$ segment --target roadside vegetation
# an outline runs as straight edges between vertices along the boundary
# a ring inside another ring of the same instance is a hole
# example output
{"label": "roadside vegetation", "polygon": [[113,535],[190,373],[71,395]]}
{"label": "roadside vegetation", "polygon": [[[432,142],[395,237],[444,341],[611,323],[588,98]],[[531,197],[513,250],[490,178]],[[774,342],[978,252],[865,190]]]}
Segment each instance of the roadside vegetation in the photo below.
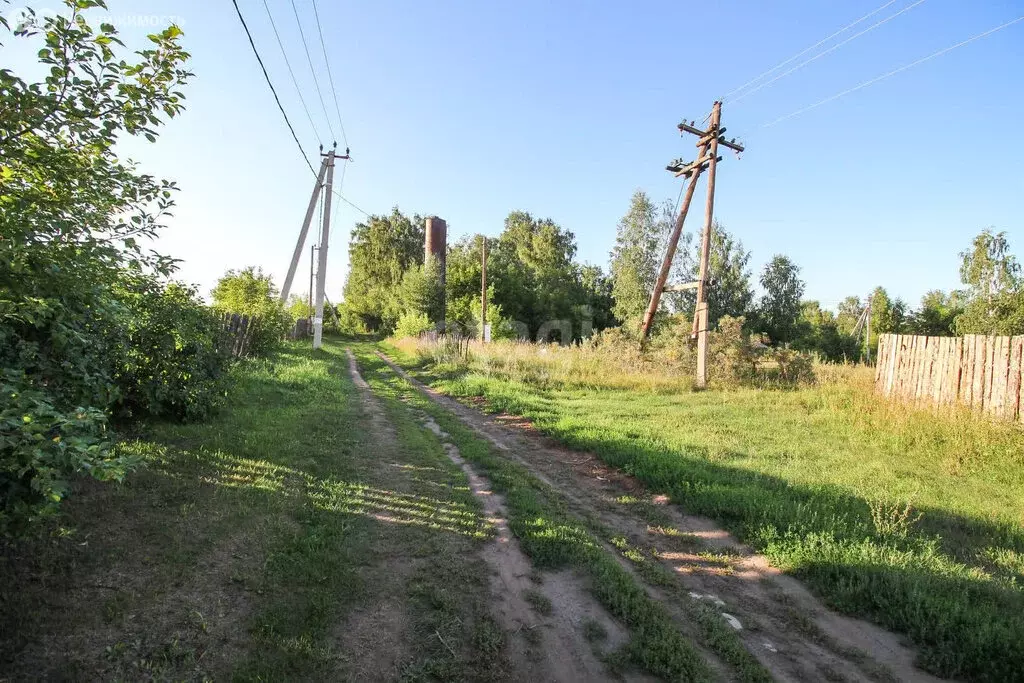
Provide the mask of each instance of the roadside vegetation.
{"label": "roadside vegetation", "polygon": [[[641,583],[615,559],[616,539],[595,520],[577,517],[568,510],[560,494],[535,478],[527,469],[503,456],[489,443],[475,434],[455,416],[419,393],[408,382],[392,372],[372,351],[372,347],[362,347],[359,363],[368,368],[376,380],[373,388],[383,395],[395,397],[432,417],[450,435],[463,457],[488,478],[496,491],[505,495],[510,515],[510,527],[537,568],[550,570],[573,568],[584,576],[591,592],[606,609],[629,628],[630,639],[620,652],[613,655],[611,664],[617,659],[666,680],[713,680],[711,671],[665,608],[647,594]],[[689,610],[688,617],[700,624],[702,643],[731,665],[738,680],[757,681],[771,680],[766,672],[743,647],[718,614],[705,614],[688,599],[682,603]]]}
{"label": "roadside vegetation", "polygon": [[352,429],[373,419],[348,376],[343,348],[331,343],[319,354],[294,343],[269,358],[246,361],[232,369],[235,388],[223,410],[203,423],[158,422],[115,448],[147,465],[115,486],[77,479],[74,495],[49,523],[49,535],[4,544],[0,572],[6,579],[0,587],[0,669],[13,678],[69,678],[113,680],[261,680],[332,679],[485,680],[500,677],[503,634],[489,618],[486,572],[475,550],[492,535],[459,470],[450,463],[440,445],[395,399],[385,398],[382,407],[394,431]]}
{"label": "roadside vegetation", "polygon": [[937,414],[882,402],[873,395],[870,369],[818,365],[815,384],[781,391],[745,388],[693,393],[684,380],[666,381],[664,365],[651,364],[648,377],[616,353],[604,354],[595,349],[496,344],[472,347],[461,358],[439,357],[437,349],[407,341],[399,343],[406,365],[421,368],[421,377],[451,395],[483,403],[486,409],[527,417],[537,429],[573,448],[591,452],[661,492],[687,510],[719,521],[782,568],[804,580],[835,608],[907,634],[921,651],[921,666],[939,675],[976,680],[1013,680],[1018,677],[1024,639],[1024,450],[1019,426],[991,423],[963,413]]}

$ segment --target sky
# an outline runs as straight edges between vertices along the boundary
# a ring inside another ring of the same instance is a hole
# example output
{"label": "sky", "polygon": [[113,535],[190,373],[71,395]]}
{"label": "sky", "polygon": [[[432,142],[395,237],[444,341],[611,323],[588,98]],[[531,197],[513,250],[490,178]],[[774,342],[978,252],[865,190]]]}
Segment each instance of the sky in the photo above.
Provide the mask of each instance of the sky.
{"label": "sky", "polygon": [[[634,190],[644,189],[654,200],[677,199],[681,182],[663,167],[677,157],[693,158],[695,139],[677,132],[679,121],[704,118],[714,100],[877,8],[884,0],[722,0],[703,3],[518,0],[514,2],[379,0],[319,0],[317,5],[352,163],[346,168],[341,193],[366,212],[441,215],[449,224],[449,242],[469,234],[499,235],[506,214],[518,208],[553,220],[576,235],[579,260],[606,267],[616,228]],[[1005,230],[1020,255],[1024,253],[1024,21],[867,87],[773,125],[781,117],[1023,15],[1024,0],[927,0],[749,96],[725,98],[722,124],[748,147],[739,158],[725,150],[718,174],[715,217],[751,251],[754,277],[775,253],[787,254],[801,267],[807,296],[832,308],[847,295],[865,295],[878,284],[914,305],[927,290],[958,287],[958,255],[984,227]],[[186,112],[168,124],[155,144],[129,139],[119,149],[144,171],[179,183],[176,212],[158,241],[158,250],[182,260],[179,276],[206,293],[227,269],[258,265],[282,282],[314,181],[275,104],[230,0],[109,0],[109,17],[132,47],[159,23],[179,23],[195,77],[186,89]],[[305,152],[316,162],[318,144],[330,145],[329,120],[340,148],[344,148],[310,0],[295,0],[326,107],[321,106],[290,0],[266,0],[300,87],[290,77],[261,0],[237,0]],[[364,214],[338,200],[329,246],[327,296],[341,300],[350,230]],[[0,65],[31,74],[33,51],[8,41],[0,50]],[[917,2],[899,0],[820,49],[822,50]],[[685,230],[699,231],[703,217],[703,181]],[[307,244],[293,291],[306,292],[309,265]],[[58,7],[57,0],[21,0],[37,9]],[[815,55],[813,51],[776,72],[775,76]],[[317,133],[300,104],[299,89],[309,108]]]}

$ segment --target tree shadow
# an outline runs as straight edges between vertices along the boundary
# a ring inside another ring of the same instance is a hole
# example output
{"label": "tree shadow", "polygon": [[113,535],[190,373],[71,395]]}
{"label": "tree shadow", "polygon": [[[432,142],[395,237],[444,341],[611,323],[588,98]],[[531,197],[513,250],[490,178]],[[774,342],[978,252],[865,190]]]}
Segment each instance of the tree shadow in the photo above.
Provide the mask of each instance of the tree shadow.
{"label": "tree shadow", "polygon": [[[882,625],[908,635],[920,649],[922,666],[937,674],[974,680],[1024,680],[1024,563],[1024,530],[1019,526],[972,518],[933,507],[920,507],[921,518],[905,517],[902,509],[855,495],[838,486],[808,486],[725,464],[705,447],[669,448],[644,440],[634,440],[596,429],[557,422],[553,411],[530,407],[529,415],[545,434],[574,449],[593,452],[608,464],[621,469],[691,513],[711,517],[785,570],[802,579],[831,606],[847,614],[865,616]],[[752,455],[733,449],[728,460],[739,461]]]}

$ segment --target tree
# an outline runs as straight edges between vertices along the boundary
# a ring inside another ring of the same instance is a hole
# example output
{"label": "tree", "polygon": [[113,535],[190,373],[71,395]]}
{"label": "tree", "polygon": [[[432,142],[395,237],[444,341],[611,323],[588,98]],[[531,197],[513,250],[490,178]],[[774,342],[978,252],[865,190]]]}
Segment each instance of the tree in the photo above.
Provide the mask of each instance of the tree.
{"label": "tree", "polygon": [[799,277],[799,267],[784,255],[775,255],[763,270],[760,281],[765,291],[758,308],[758,317],[761,330],[767,333],[772,342],[784,344],[795,340],[798,330],[798,320],[801,314],[801,300],[806,285]]}
{"label": "tree", "polygon": [[389,216],[371,216],[364,222],[356,223],[349,246],[350,266],[344,289],[345,317],[354,316],[370,331],[392,332],[402,311],[399,290],[406,271],[411,267],[421,265],[424,259],[424,221],[418,214],[410,218],[402,214],[396,206]]}
{"label": "tree", "polygon": [[494,300],[511,320],[521,324],[531,337],[554,328],[560,329],[561,323],[572,324],[574,317],[573,307],[579,302],[580,292],[576,268],[573,261],[576,251],[575,237],[572,233],[563,229],[550,219],[535,219],[527,211],[512,211],[505,220],[505,226],[490,259],[489,269],[494,281]]}
{"label": "tree", "polygon": [[970,297],[975,298],[984,298],[989,304],[1002,293],[1017,289],[1020,285],[1020,266],[1015,257],[1009,253],[1009,243],[1005,232],[993,233],[991,229],[986,229],[974,239],[971,248],[959,254],[962,260],[960,274],[962,282],[970,288]]}
{"label": "tree", "polygon": [[0,396],[0,533],[53,509],[69,489],[70,476],[79,471],[100,479],[120,479],[133,462],[112,448],[108,420],[113,413],[198,417],[210,410],[223,390],[218,379],[226,361],[218,351],[216,320],[190,289],[166,283],[174,268],[173,260],[143,249],[141,244],[155,237],[173,203],[174,184],[148,176],[115,155],[115,143],[125,134],[155,141],[160,124],[184,110],[181,89],[191,77],[176,25],[152,34],[147,48],[126,59],[115,28],[107,23],[94,30],[85,16],[91,7],[106,7],[102,2],[66,1],[67,13],[13,27],[0,17],[0,28],[37,55],[43,81],[30,83],[5,67],[0,74]]}
{"label": "tree", "polygon": [[838,317],[829,310],[822,309],[818,301],[803,301],[801,305],[801,311],[797,326],[796,336],[792,343],[792,347],[797,350],[815,353],[822,359],[832,362],[839,362],[856,359],[858,355],[858,340],[846,332],[840,330]]}
{"label": "tree", "polygon": [[406,270],[400,288],[399,297],[403,314],[414,314],[425,317],[431,324],[436,325],[441,324],[445,301],[445,293],[442,286],[440,265],[437,259],[433,259],[422,265],[415,265]]}
{"label": "tree", "polygon": [[979,234],[972,242],[972,247],[960,254],[962,261],[960,272],[962,283],[967,286],[963,310],[955,317],[954,328],[958,334],[980,334],[1011,335],[1024,333],[1024,283],[1021,279],[1021,269],[1016,259],[1009,251],[1009,244],[1005,232],[995,233],[988,229]]}
{"label": "tree", "polygon": [[[637,321],[646,311],[672,227],[673,213],[671,202],[666,202],[659,210],[644,191],[637,190],[632,197],[629,212],[618,222],[616,243],[611,254],[610,270],[614,303],[613,313],[621,321]],[[687,255],[686,249],[678,249],[674,261],[674,269],[682,271]],[[668,303],[669,298],[663,298],[663,303]]]}
{"label": "tree", "polygon": [[291,317],[284,309],[278,298],[279,292],[273,283],[271,276],[257,267],[249,267],[240,271],[229,270],[219,280],[211,292],[214,308],[222,312],[248,316],[251,320],[250,324],[255,326],[255,332],[251,334],[249,345],[251,352],[259,354],[267,352],[279,342],[293,322]]}
{"label": "tree", "polygon": [[278,301],[279,291],[273,283],[271,276],[258,267],[251,266],[239,271],[230,269],[219,280],[211,292],[214,308],[227,313],[236,313],[253,317],[262,317],[268,315],[276,315],[280,308]]}
{"label": "tree", "polygon": [[[718,320],[726,316],[734,318],[744,318],[750,313],[753,300],[753,291],[751,286],[750,253],[744,249],[742,242],[734,237],[717,220],[712,224],[708,268],[710,286],[707,291],[709,323],[716,326]],[[683,262],[682,267],[686,269],[684,279],[691,281],[698,281],[701,250],[700,241],[694,233],[685,233],[679,250],[691,252],[692,256]],[[677,295],[673,308],[688,317],[692,318],[695,306],[696,291],[690,290]]]}
{"label": "tree", "polygon": [[939,290],[931,290],[923,296],[920,309],[909,316],[908,327],[914,334],[930,336],[950,336],[955,334],[954,328],[956,319],[963,311],[960,294],[956,292],[945,293]]}
{"label": "tree", "polygon": [[859,297],[853,296],[848,296],[839,304],[836,317],[836,321],[837,327],[842,334],[852,335],[855,328],[863,313],[864,308]]}
{"label": "tree", "polygon": [[907,304],[901,299],[891,300],[884,287],[877,287],[872,293],[870,298],[872,338],[870,342],[873,347],[877,345],[877,335],[885,333],[899,333],[903,331],[907,320]]}

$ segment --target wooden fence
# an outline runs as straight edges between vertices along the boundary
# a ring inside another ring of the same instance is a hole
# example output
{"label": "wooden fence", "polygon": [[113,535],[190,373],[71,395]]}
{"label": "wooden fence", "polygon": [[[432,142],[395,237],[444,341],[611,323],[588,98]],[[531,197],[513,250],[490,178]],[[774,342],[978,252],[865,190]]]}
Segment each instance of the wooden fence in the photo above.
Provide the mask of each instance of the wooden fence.
{"label": "wooden fence", "polygon": [[236,314],[225,313],[223,317],[224,331],[223,344],[226,351],[236,358],[246,356],[248,346],[256,327],[256,322],[248,316]]}
{"label": "wooden fence", "polygon": [[1012,420],[1021,420],[1022,356],[1024,352],[1024,336],[1005,337],[970,335],[960,338],[885,334],[880,336],[876,372],[876,389],[887,396],[927,404],[945,406],[961,404],[994,417]]}

